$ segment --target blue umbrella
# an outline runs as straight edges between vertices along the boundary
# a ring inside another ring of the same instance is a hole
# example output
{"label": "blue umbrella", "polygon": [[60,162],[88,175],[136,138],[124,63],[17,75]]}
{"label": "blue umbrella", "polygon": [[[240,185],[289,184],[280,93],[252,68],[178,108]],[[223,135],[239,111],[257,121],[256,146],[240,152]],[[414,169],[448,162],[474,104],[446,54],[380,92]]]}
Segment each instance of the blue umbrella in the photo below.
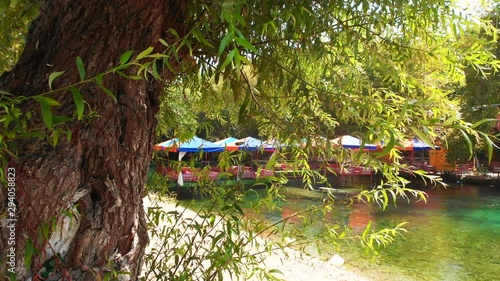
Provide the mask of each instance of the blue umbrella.
{"label": "blue umbrella", "polygon": [[[349,135],[345,135],[340,137],[339,137],[332,140],[332,143],[339,145],[340,145],[344,148],[355,149],[359,149],[361,146],[362,141],[359,139]],[[367,150],[375,150],[377,149],[377,145],[364,143],[364,149]]]}
{"label": "blue umbrella", "polygon": [[226,144],[226,148],[229,150],[246,150],[253,151],[261,149],[259,148],[264,148],[264,145],[262,141],[258,139],[251,137],[246,137]]}
{"label": "blue umbrella", "polygon": [[224,150],[224,146],[220,144],[216,144],[212,142],[203,139],[195,136],[188,141],[184,142],[180,142],[178,138],[173,139],[160,143],[155,146],[155,150],[167,150],[171,152],[198,152],[202,151],[207,152],[220,152]]}
{"label": "blue umbrella", "polygon": [[222,139],[215,142],[214,142],[215,144],[226,145],[226,144],[238,141],[238,139],[233,137],[227,137],[229,138]]}

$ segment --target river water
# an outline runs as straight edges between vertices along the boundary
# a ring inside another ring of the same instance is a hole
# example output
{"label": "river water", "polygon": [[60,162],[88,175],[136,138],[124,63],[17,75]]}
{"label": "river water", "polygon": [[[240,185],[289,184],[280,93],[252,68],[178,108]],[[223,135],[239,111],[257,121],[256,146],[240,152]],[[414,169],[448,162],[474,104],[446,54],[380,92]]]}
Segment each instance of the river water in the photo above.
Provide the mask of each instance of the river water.
{"label": "river water", "polygon": [[[377,206],[357,203],[349,207],[342,205],[333,209],[332,214],[326,216],[318,214],[318,221],[325,219],[332,224],[342,224],[350,228],[356,234],[362,233],[366,225],[372,220],[372,228],[377,230],[393,227],[402,222],[408,222],[404,227],[408,232],[402,237],[398,237],[394,243],[380,250],[380,255],[374,259],[372,255],[367,255],[358,243],[342,244],[338,248],[327,243],[319,244],[321,251],[317,252],[317,246],[304,249],[310,254],[326,260],[337,252],[346,260],[344,266],[354,272],[371,280],[397,281],[402,280],[457,281],[500,280],[500,188],[489,186],[474,186],[463,184],[454,184],[447,187],[419,188],[429,195],[427,203],[421,202],[398,200],[397,206],[391,205],[384,211]],[[276,202],[280,209],[270,210],[264,207],[257,211],[248,208],[245,212],[256,212],[250,215],[258,217],[270,223],[276,222],[289,215],[302,210],[312,205],[320,206],[325,195],[320,192],[307,190],[299,187],[290,186],[281,188],[280,192],[285,198]],[[304,239],[316,237],[324,228],[319,223],[306,226],[296,219],[288,228],[294,230]],[[248,202],[256,202],[263,198],[266,191],[262,189],[249,193]],[[343,182],[347,186],[358,186],[357,183]],[[358,189],[348,187],[343,190]]]}
{"label": "river water", "polygon": [[[396,206],[391,205],[384,211],[375,205],[355,204],[350,207],[341,207],[336,210],[337,215],[331,217],[332,223],[343,223],[358,233],[362,232],[366,224],[372,220],[372,228],[379,229],[393,227],[402,222],[408,222],[404,227],[408,232],[389,246],[380,250],[380,256],[374,259],[366,255],[361,247],[355,245],[347,246],[342,244],[338,253],[345,259],[345,267],[372,280],[444,280],[448,281],[475,280],[500,280],[500,189],[495,187],[458,184],[446,188],[440,187],[423,190],[429,195],[428,202],[408,202],[400,200]],[[281,189],[286,199],[279,202],[283,210],[264,211],[264,218],[272,222],[281,219],[284,215],[299,211],[310,205],[321,205],[322,198],[302,189],[293,187]],[[337,250],[327,245],[321,245],[322,253],[311,253],[326,258]],[[318,234],[319,230],[314,228],[314,223],[311,229],[303,228],[302,234],[312,236]],[[298,222],[296,227],[303,227]]]}

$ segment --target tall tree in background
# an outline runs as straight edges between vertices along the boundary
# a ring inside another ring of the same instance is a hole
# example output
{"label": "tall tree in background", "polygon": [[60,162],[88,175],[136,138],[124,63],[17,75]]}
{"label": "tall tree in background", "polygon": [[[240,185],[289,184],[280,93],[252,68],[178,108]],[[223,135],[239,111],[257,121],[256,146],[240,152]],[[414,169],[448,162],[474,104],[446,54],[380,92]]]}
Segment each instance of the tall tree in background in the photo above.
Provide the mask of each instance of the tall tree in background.
{"label": "tall tree in background", "polygon": [[[223,81],[228,84],[239,111],[239,120],[255,116],[264,130],[286,139],[332,134],[339,122],[355,123],[363,129],[365,142],[383,141],[393,147],[396,139],[415,133],[429,141],[425,133],[432,133],[435,126],[458,124],[459,117],[447,98],[447,92],[435,87],[408,67],[407,60],[419,56],[425,61],[439,62],[447,80],[460,81],[463,77],[460,66],[490,63],[490,54],[481,47],[462,50],[455,45],[460,28],[477,28],[474,22],[459,21],[448,1],[425,0],[408,2],[399,0],[363,1],[200,1],[83,1],[57,0],[43,2],[38,17],[31,25],[24,51],[16,65],[0,77],[0,89],[17,97],[31,97],[45,93],[43,97],[28,99],[20,105],[23,112],[32,112],[27,129],[44,133],[35,138],[17,138],[8,143],[17,154],[9,164],[16,169],[18,220],[16,251],[18,280],[25,280],[39,273],[56,246],[43,247],[47,240],[37,234],[55,219],[63,224],[68,212],[77,206],[72,225],[79,227],[70,235],[71,223],[66,226],[67,233],[51,236],[58,245],[57,269],[50,279],[66,275],[76,280],[94,280],[91,270],[103,270],[110,263],[120,270],[130,272],[129,279],[137,279],[147,239],[142,202],[146,173],[154,143],[159,96],[175,81],[189,88],[181,99],[217,100],[216,85]],[[86,103],[85,112],[93,111],[97,116],[85,121],[64,120],[61,116],[81,115],[80,92]],[[60,127],[69,131],[71,138],[61,138],[55,147],[53,130]],[[32,249],[32,244],[41,251],[29,262],[25,260],[25,249]],[[8,233],[2,232],[1,248],[5,250]],[[244,65],[251,65],[252,75],[244,70]],[[2,189],[1,202],[8,202]],[[74,88],[67,87],[80,81]]]}
{"label": "tall tree in background", "polygon": [[[498,106],[500,103],[500,94],[498,90],[500,86],[500,76],[490,68],[479,68],[469,67],[464,69],[466,76],[466,81],[464,85],[456,90],[452,95],[454,99],[458,102],[463,119],[469,122],[479,124],[477,129],[487,133],[496,134],[497,115],[499,111]],[[470,161],[471,154],[467,146],[467,142],[464,136],[461,132],[454,130],[449,133],[448,142],[448,151],[446,156],[449,163],[465,163]],[[487,48],[498,58],[500,54],[500,41],[497,37],[493,37],[489,34],[480,33],[476,35],[472,34],[465,35],[460,45],[465,49],[469,48],[474,44],[474,40],[467,40],[468,36],[474,37],[478,36],[484,40],[493,42]],[[488,150],[493,148],[486,142],[475,139],[471,139],[474,148],[473,155],[479,158],[482,163],[488,165]],[[500,26],[500,6],[498,3],[494,5],[492,10],[484,15],[484,20],[490,21],[493,26],[498,29]],[[499,154],[495,152],[495,160],[498,161]],[[488,122],[481,122],[486,119],[491,120]],[[498,146],[498,139],[495,141]]]}
{"label": "tall tree in background", "polygon": [[[464,119],[470,122],[477,122],[484,119],[494,119],[498,111],[497,106],[500,102],[500,94],[498,91],[500,84],[500,79],[499,75],[488,68],[481,68],[477,69],[469,68],[466,71],[466,84],[457,91],[456,95],[460,100],[460,104],[464,115]],[[500,4],[496,3],[491,12],[487,13],[484,20],[489,20],[496,29],[500,28]],[[496,57],[500,56],[500,40],[496,37],[492,37],[488,34],[478,34],[484,40],[490,40],[494,42],[488,48]],[[490,122],[483,125],[483,131],[492,131],[493,124]],[[470,45],[474,40],[469,41],[464,40],[464,44]]]}

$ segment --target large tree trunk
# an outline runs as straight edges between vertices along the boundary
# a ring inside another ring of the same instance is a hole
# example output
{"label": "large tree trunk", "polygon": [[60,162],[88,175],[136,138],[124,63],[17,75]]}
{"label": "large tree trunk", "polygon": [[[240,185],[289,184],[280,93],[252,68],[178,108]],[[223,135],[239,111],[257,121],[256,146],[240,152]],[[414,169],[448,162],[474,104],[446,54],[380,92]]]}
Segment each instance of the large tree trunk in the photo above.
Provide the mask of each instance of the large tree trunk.
{"label": "large tree trunk", "polygon": [[[105,77],[104,83],[117,97],[117,103],[93,85],[83,85],[82,92],[85,100],[99,116],[87,122],[74,122],[69,125],[73,137],[53,148],[45,140],[33,139],[17,143],[20,157],[11,163],[16,170],[18,218],[16,232],[16,252],[18,280],[25,280],[39,272],[50,255],[43,252],[50,248],[44,245],[47,239],[40,239],[38,234],[44,224],[50,224],[53,219],[63,222],[63,212],[77,202],[80,224],[75,236],[70,242],[68,252],[63,261],[58,261],[51,279],[70,274],[74,280],[95,280],[90,270],[102,274],[108,269],[107,264],[114,264],[115,269],[131,272],[131,280],[136,280],[147,241],[147,233],[142,202],[147,171],[155,138],[155,114],[158,109],[158,96],[163,87],[153,79],[136,81],[127,80],[115,74]],[[0,77],[0,88],[16,95],[32,96],[49,90],[47,80],[50,73],[57,71],[65,71],[64,75],[53,82],[55,88],[79,81],[74,59],[78,56],[82,58],[89,76],[93,76],[117,65],[119,56],[127,50],[141,51],[152,45],[159,51],[158,39],[167,37],[167,28],[174,28],[182,34],[180,12],[174,1],[117,0],[113,1],[89,0],[84,1],[54,0],[45,2],[40,11],[40,16],[31,26],[25,51],[14,69]],[[75,107],[71,94],[66,92],[51,96],[63,104],[55,113],[72,116]],[[35,258],[30,269],[24,269],[24,250],[28,237],[42,253]],[[42,125],[39,107],[36,103],[26,103],[23,109],[35,111],[31,126]],[[8,246],[6,228],[2,227],[2,238],[0,244],[3,255]],[[90,191],[75,203],[74,198],[77,188]],[[6,194],[2,188],[1,200],[6,203]],[[2,268],[2,275],[8,268]]]}

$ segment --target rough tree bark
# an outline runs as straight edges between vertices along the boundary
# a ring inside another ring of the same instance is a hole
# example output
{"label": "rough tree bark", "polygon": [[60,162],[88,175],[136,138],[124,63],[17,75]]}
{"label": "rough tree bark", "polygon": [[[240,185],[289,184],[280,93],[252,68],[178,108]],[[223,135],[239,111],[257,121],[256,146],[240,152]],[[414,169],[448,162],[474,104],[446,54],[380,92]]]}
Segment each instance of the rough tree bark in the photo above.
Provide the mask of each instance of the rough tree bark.
{"label": "rough tree bark", "polygon": [[[31,139],[17,143],[20,155],[12,164],[16,169],[18,217],[16,233],[16,247],[18,280],[26,280],[40,270],[44,261],[41,255],[34,260],[30,270],[24,269],[24,249],[27,237],[31,238],[41,251],[44,240],[39,239],[38,232],[43,224],[49,224],[67,209],[77,189],[86,188],[90,192],[79,200],[80,226],[64,263],[59,263],[50,279],[56,279],[61,276],[71,276],[73,280],[95,280],[89,269],[99,272],[106,269],[106,264],[111,261],[120,270],[130,271],[132,280],[137,279],[147,238],[142,199],[147,171],[155,138],[155,114],[158,109],[158,96],[162,91],[162,85],[153,81],[137,81],[127,80],[117,75],[108,75],[103,82],[117,97],[117,104],[96,87],[89,85],[82,88],[84,99],[99,116],[88,122],[71,122],[72,139],[53,148],[46,141]],[[117,65],[120,54],[128,50],[141,51],[152,45],[159,51],[158,38],[168,38],[166,30],[175,28],[182,35],[183,24],[182,13],[176,1],[160,0],[149,1],[137,0],[118,0],[112,1],[90,0],[83,1],[65,0],[47,1],[42,5],[39,16],[31,26],[26,47],[20,60],[12,70],[0,77],[0,88],[16,95],[30,96],[48,91],[48,75],[56,71],[66,71],[63,76],[55,80],[53,85],[55,88],[79,81],[74,59],[79,56],[83,59],[88,76],[93,76]],[[56,114],[73,115],[75,106],[70,93],[63,93],[52,96],[62,104]],[[32,126],[42,124],[38,104],[25,104],[24,109],[35,111]],[[6,249],[6,232],[2,226],[1,250]],[[6,195],[3,188],[0,197],[5,209]],[[2,274],[7,271],[2,267]]]}

